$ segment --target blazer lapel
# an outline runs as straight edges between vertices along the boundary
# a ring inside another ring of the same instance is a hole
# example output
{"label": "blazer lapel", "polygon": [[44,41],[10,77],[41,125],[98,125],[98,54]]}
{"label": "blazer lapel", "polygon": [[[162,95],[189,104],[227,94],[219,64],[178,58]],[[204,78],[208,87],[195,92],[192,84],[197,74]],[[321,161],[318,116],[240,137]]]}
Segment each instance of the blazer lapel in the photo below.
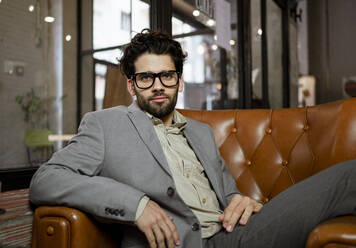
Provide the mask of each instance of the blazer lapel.
{"label": "blazer lapel", "polygon": [[207,154],[203,149],[201,144],[202,144],[197,133],[190,127],[189,118],[188,121],[187,125],[184,129],[184,134],[190,146],[191,146],[205,170],[207,176],[210,181],[217,196],[220,202],[224,203],[225,201],[223,195],[223,193],[217,179],[217,175],[213,167],[212,166]]}
{"label": "blazer lapel", "polygon": [[128,111],[128,116],[135,127],[139,135],[145,144],[157,161],[168,174],[172,176],[170,171],[169,166],[158,138],[152,123],[146,114],[137,106],[135,102],[129,106]]}

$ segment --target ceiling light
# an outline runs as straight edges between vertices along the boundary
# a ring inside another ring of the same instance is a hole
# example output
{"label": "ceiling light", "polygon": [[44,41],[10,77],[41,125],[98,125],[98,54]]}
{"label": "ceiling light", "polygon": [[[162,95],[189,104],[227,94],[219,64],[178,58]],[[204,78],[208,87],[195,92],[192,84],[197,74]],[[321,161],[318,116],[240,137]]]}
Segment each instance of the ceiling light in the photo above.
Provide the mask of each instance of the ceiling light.
{"label": "ceiling light", "polygon": [[217,38],[217,35],[214,35],[214,39],[216,42]]}
{"label": "ceiling light", "polygon": [[206,24],[209,26],[214,26],[215,25],[215,21],[213,19],[209,19]]}
{"label": "ceiling light", "polygon": [[[33,12],[34,10],[34,5],[30,5],[28,9],[30,11],[28,12]],[[1,1],[2,0],[0,0],[0,1]]]}
{"label": "ceiling light", "polygon": [[65,40],[69,42],[71,39],[71,35],[66,35],[65,39],[67,39]]}
{"label": "ceiling light", "polygon": [[214,44],[210,47],[214,50],[217,50],[218,48],[219,47],[215,44]]}
{"label": "ceiling light", "polygon": [[231,46],[235,45],[236,44],[235,40],[230,40],[229,42]]}
{"label": "ceiling light", "polygon": [[261,36],[263,32],[261,28],[259,28],[257,32],[257,34]]}
{"label": "ceiling light", "polygon": [[55,18],[51,16],[46,16],[44,19],[45,22],[50,23],[54,22],[55,20]]}
{"label": "ceiling light", "polygon": [[194,10],[192,14],[194,14],[192,15],[196,17],[200,15],[200,11],[198,10]]}

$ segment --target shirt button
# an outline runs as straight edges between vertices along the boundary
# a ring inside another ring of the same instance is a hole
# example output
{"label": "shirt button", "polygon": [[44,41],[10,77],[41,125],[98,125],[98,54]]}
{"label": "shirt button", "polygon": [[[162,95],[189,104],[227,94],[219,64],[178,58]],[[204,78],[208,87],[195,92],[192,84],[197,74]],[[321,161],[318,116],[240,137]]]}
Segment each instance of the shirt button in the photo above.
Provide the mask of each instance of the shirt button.
{"label": "shirt button", "polygon": [[167,190],[167,195],[171,197],[174,195],[175,191],[172,187],[169,187]]}
{"label": "shirt button", "polygon": [[206,198],[203,198],[202,201],[203,204],[207,203],[206,202]]}
{"label": "shirt button", "polygon": [[198,223],[194,223],[192,226],[192,230],[194,231],[198,231],[200,228]]}

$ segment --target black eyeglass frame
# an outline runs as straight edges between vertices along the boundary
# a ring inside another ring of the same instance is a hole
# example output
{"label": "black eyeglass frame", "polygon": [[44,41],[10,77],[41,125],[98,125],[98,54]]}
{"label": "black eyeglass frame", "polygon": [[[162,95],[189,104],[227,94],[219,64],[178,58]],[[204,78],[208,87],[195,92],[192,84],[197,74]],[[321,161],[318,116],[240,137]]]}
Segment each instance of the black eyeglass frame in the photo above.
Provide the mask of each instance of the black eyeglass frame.
{"label": "black eyeglass frame", "polygon": [[[175,70],[166,70],[158,73],[144,72],[136,73],[131,76],[131,78],[134,82],[136,86],[140,89],[148,89],[152,87],[154,83],[156,78],[158,77],[162,85],[169,88],[171,87],[175,87],[178,85],[181,73]],[[142,87],[138,86],[138,84],[136,80],[136,76],[142,74],[148,74],[153,76],[153,79],[151,85],[148,87]],[[165,73],[171,73],[169,72],[173,72],[177,73],[177,81],[175,85],[171,85],[169,86],[164,84],[161,78],[161,75]]]}

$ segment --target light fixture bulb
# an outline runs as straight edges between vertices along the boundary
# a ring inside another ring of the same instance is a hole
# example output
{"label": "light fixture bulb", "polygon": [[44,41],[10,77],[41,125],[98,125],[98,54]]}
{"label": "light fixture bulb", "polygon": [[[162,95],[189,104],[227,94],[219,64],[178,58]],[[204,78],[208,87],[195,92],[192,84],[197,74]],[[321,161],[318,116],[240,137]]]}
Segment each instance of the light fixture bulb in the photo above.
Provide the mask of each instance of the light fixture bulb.
{"label": "light fixture bulb", "polygon": [[217,50],[218,48],[219,47],[215,44],[214,44],[210,47],[214,50]]}
{"label": "light fixture bulb", "polygon": [[207,22],[207,25],[210,26],[214,26],[215,25],[215,21],[213,19],[209,19]]}
{"label": "light fixture bulb", "polygon": [[66,35],[65,39],[67,39],[65,40],[69,42],[71,39],[71,35]]}
{"label": "light fixture bulb", "polygon": [[217,35],[214,35],[214,39],[216,42],[217,38]]}
{"label": "light fixture bulb", "polygon": [[230,40],[229,42],[231,46],[235,45],[236,44],[235,40]]}
{"label": "light fixture bulb", "polygon": [[194,10],[192,14],[194,14],[192,15],[196,17],[200,15],[200,11],[198,10]]}
{"label": "light fixture bulb", "polygon": [[28,12],[33,12],[34,10],[34,5],[30,5],[28,9],[30,11]]}
{"label": "light fixture bulb", "polygon": [[54,22],[55,20],[55,18],[51,16],[46,16],[44,19],[45,22],[50,23]]}
{"label": "light fixture bulb", "polygon": [[257,32],[258,35],[261,36],[263,32],[261,28],[259,28]]}

